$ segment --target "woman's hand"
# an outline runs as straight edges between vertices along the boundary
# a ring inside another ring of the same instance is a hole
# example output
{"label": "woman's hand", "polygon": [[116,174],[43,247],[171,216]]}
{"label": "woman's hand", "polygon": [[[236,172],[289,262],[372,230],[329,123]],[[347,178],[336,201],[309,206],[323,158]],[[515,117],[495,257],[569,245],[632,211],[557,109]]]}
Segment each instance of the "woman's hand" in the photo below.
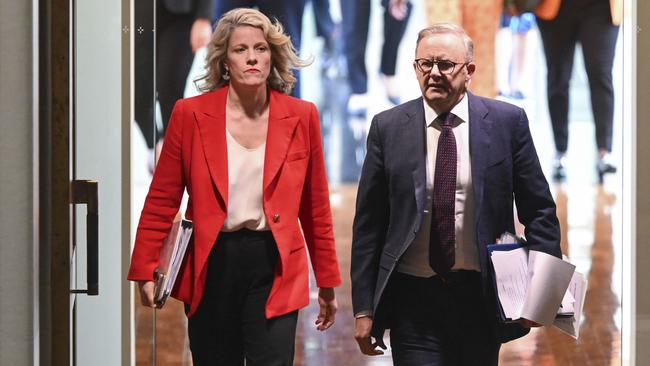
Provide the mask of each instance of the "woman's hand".
{"label": "woman's hand", "polygon": [[338,307],[333,288],[320,288],[319,291],[318,300],[320,308],[319,314],[315,323],[317,326],[317,330],[324,331],[330,328],[334,324],[335,320],[335,315]]}
{"label": "woman's hand", "polygon": [[154,301],[155,281],[138,281],[138,284],[140,292],[141,301],[142,305],[155,308],[156,306]]}

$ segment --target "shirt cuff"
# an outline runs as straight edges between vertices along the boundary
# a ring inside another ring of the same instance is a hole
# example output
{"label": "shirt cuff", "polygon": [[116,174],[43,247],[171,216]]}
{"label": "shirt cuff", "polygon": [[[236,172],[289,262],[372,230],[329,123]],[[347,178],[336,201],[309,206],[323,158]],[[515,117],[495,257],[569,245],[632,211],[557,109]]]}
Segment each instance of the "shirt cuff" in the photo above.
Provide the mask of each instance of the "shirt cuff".
{"label": "shirt cuff", "polygon": [[372,318],[373,314],[372,310],[364,310],[366,311],[361,311],[355,314],[354,315],[355,319],[363,318],[364,317],[368,317]]}

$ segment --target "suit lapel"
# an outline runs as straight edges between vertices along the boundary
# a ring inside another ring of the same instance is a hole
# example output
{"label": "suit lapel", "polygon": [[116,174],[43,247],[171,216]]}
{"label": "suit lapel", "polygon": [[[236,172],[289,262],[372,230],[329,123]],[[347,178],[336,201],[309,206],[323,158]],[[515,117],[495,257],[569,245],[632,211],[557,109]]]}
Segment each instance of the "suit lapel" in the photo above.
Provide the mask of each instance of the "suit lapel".
{"label": "suit lapel", "polygon": [[299,118],[290,115],[286,104],[283,98],[286,97],[279,92],[270,89],[269,116],[266,143],[263,182],[264,191],[274,179],[286,158],[288,149],[294,134],[294,131],[298,123]]}
{"label": "suit lapel", "polygon": [[485,172],[490,154],[490,130],[492,123],[488,118],[488,110],[483,102],[477,97],[470,93],[467,93],[469,106],[469,136],[471,163],[471,169],[475,200],[476,223],[477,225],[480,215],[485,183]]}
{"label": "suit lapel", "polygon": [[422,98],[418,98],[407,111],[408,118],[407,125],[405,129],[406,133],[405,146],[408,148],[404,158],[410,159],[410,164],[412,171],[418,220],[417,219],[416,230],[419,230],[419,226],[421,222],[421,215],[425,208],[426,200],[426,132],[423,102]]}
{"label": "suit lapel", "polygon": [[228,164],[226,136],[226,129],[225,106],[228,87],[224,87],[214,91],[214,98],[210,99],[211,103],[204,111],[199,111],[195,112],[195,116],[200,134],[203,148],[210,175],[225,205],[227,205],[228,195]]}

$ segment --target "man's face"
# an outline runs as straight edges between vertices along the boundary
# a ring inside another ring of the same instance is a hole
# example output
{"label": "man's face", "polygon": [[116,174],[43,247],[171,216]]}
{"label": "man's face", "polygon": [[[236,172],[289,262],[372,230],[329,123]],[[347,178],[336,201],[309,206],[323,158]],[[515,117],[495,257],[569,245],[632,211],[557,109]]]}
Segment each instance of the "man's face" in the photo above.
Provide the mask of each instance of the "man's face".
{"label": "man's face", "polygon": [[422,72],[414,61],[413,65],[424,99],[439,113],[449,111],[462,97],[467,89],[475,68],[473,63],[464,64],[466,60],[466,48],[462,38],[454,34],[433,34],[421,39],[416,51],[416,59],[425,59],[435,61],[450,61],[457,64],[450,70],[445,70],[441,73],[437,64],[428,72]]}

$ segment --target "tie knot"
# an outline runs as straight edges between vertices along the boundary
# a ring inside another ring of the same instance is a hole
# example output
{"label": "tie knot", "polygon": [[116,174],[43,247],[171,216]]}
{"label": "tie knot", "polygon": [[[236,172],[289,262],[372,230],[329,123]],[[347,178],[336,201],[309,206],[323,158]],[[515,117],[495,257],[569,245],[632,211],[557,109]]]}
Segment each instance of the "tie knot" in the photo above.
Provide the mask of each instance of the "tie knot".
{"label": "tie knot", "polygon": [[440,115],[441,125],[444,127],[452,127],[453,125],[454,120],[455,116],[454,114],[450,112],[447,112]]}

